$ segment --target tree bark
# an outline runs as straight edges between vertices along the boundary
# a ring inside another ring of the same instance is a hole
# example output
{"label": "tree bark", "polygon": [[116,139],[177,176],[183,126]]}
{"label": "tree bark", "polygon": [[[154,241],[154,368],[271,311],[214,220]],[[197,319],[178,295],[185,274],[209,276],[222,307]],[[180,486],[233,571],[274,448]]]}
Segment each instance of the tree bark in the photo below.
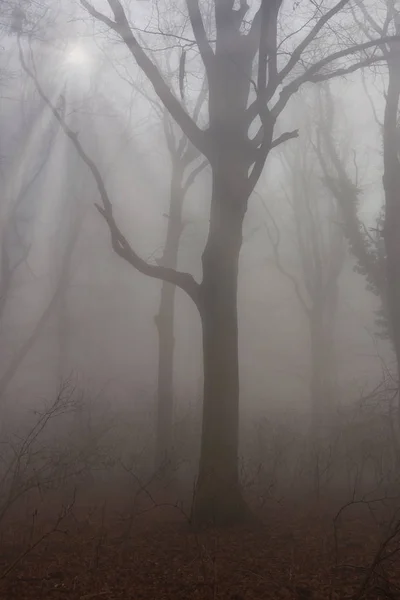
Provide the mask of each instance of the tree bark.
{"label": "tree bark", "polygon": [[214,171],[210,231],[203,257],[203,278],[201,298],[201,314],[203,341],[204,389],[201,449],[198,482],[194,506],[194,521],[204,523],[212,522],[222,524],[241,521],[248,514],[240,489],[238,467],[239,421],[238,315],[237,310],[238,266],[239,256],[242,243],[242,226],[247,204],[245,198],[240,202],[230,196],[227,188],[221,180],[218,171]]}

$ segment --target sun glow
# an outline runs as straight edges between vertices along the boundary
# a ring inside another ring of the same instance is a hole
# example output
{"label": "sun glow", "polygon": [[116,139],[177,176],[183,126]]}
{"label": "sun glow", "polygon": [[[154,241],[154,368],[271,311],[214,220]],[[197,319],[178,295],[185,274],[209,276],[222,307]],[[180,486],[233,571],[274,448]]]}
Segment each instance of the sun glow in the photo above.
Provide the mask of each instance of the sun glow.
{"label": "sun glow", "polygon": [[90,61],[89,55],[85,49],[80,45],[75,45],[70,47],[66,54],[66,63],[71,66],[83,67],[88,65]]}

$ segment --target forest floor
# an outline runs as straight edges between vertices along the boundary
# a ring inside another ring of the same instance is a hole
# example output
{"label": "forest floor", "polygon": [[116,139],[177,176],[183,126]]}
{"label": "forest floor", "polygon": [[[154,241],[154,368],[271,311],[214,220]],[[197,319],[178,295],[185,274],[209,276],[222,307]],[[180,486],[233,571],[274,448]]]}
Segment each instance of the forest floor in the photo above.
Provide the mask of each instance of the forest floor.
{"label": "forest floor", "polygon": [[[263,523],[257,526],[215,529],[199,532],[190,529],[180,509],[160,505],[144,508],[133,520],[126,509],[99,502],[96,508],[77,499],[62,512],[48,508],[32,512],[32,502],[23,515],[14,515],[7,528],[3,527],[0,540],[0,599],[38,599],[109,600],[220,599],[243,600],[271,598],[277,600],[400,598],[400,546],[398,526],[392,507],[362,502],[345,507],[335,522],[335,517],[344,503],[331,498],[327,501],[298,503],[293,501],[269,502],[259,513]],[[386,545],[389,533],[394,536]]]}

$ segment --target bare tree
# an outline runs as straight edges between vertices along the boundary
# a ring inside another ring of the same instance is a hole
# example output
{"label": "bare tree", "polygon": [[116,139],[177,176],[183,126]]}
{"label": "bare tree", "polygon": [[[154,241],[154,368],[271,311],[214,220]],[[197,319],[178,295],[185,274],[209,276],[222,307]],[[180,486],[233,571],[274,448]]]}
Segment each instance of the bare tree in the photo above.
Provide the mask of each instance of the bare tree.
{"label": "bare tree", "polygon": [[367,227],[360,218],[359,211],[361,188],[356,175],[354,181],[349,172],[348,164],[353,163],[357,174],[357,167],[356,156],[343,155],[334,140],[334,128],[336,120],[334,99],[329,88],[325,86],[321,91],[318,111],[317,142],[314,147],[323,173],[323,181],[335,198],[340,209],[340,222],[351,252],[357,261],[356,271],[365,276],[367,283],[367,288],[380,298],[382,303],[382,309],[379,322],[382,334],[391,336],[387,321],[386,280],[385,267],[385,254],[381,238],[380,223],[381,215],[378,219],[377,227],[372,229]]}
{"label": "bare tree", "polygon": [[[382,52],[386,60],[388,75],[385,96],[385,109],[381,127],[383,142],[383,165],[384,169],[383,182],[385,201],[383,220],[383,229],[380,233],[383,237],[385,249],[384,293],[385,305],[389,322],[389,328],[397,359],[398,372],[400,372],[400,267],[400,246],[398,233],[400,224],[400,210],[399,195],[400,175],[399,112],[400,90],[400,71],[399,60],[400,46],[398,41],[394,40],[382,45]],[[400,7],[397,0],[382,0],[382,13],[376,13],[371,5],[359,2],[362,17],[356,20],[365,33],[370,39],[375,35],[400,34]],[[400,420],[400,409],[398,413]]]}
{"label": "bare tree", "polygon": [[316,166],[313,157],[312,139],[313,135],[311,122],[308,124],[308,134],[291,152],[285,149],[282,155],[285,183],[284,194],[289,206],[294,225],[294,250],[299,260],[299,264],[294,266],[294,270],[287,265],[280,252],[281,232],[275,217],[262,199],[263,205],[267,213],[266,228],[273,252],[276,266],[292,287],[300,307],[306,318],[309,330],[310,348],[310,393],[313,437],[319,437],[330,413],[334,410],[337,393],[336,385],[337,379],[335,366],[337,362],[334,333],[338,304],[338,279],[344,265],[345,255],[344,237],[338,218],[338,207],[331,193],[327,193],[320,181],[320,171]]}
{"label": "bare tree", "polygon": [[[348,235],[353,251],[369,281],[371,288],[381,296],[384,316],[387,320],[388,330],[396,355],[398,374],[400,370],[400,260],[399,230],[400,224],[400,205],[398,195],[400,183],[400,165],[398,120],[400,93],[399,41],[392,40],[382,46],[382,53],[386,61],[388,74],[385,96],[384,122],[380,123],[377,114],[373,106],[375,117],[381,129],[383,142],[383,183],[385,198],[384,209],[374,235],[370,234],[357,218],[357,188],[351,181],[339,159],[332,140],[327,131],[332,118],[333,110],[332,99],[327,95],[325,122],[321,130],[325,149],[336,172],[336,178],[327,173],[326,180],[338,197],[342,197],[342,207],[346,212],[345,225],[348,229]],[[370,40],[376,35],[386,36],[390,33],[400,35],[400,15],[396,0],[385,0],[381,3],[383,17],[379,18],[370,3],[357,2],[362,14],[358,18],[354,12],[357,23]],[[397,417],[400,419],[400,409]]]}
{"label": "bare tree", "polygon": [[[386,60],[388,71],[387,86],[385,96],[386,100],[382,127],[383,145],[383,164],[384,168],[383,183],[385,198],[384,220],[382,233],[386,252],[386,274],[385,297],[389,321],[389,326],[397,360],[398,374],[400,370],[400,245],[399,241],[400,213],[399,193],[400,179],[399,126],[398,127],[400,92],[400,68],[399,64],[400,46],[398,41],[392,41],[381,47]],[[370,38],[376,33],[384,35],[388,32],[400,35],[400,8],[396,0],[385,0],[384,5],[386,9],[383,20],[378,22],[369,7],[361,5],[364,21],[361,25]],[[398,415],[400,420],[400,409]]]}
{"label": "bare tree", "polygon": [[[96,180],[102,203],[98,208],[108,225],[114,251],[142,273],[175,284],[187,293],[200,311],[203,333],[204,386],[203,419],[200,466],[194,512],[195,519],[200,522],[213,520],[219,523],[242,520],[248,513],[240,490],[238,466],[239,394],[237,292],[239,255],[242,243],[242,227],[249,198],[257,183],[270,151],[276,146],[297,135],[297,131],[287,132],[274,139],[275,124],[291,98],[304,83],[317,82],[353,72],[361,67],[383,61],[385,56],[376,48],[393,38],[364,39],[361,31],[358,43],[345,45],[332,34],[332,52],[316,59],[317,43],[320,36],[334,30],[335,19],[350,5],[350,0],[340,0],[324,11],[319,4],[303,25],[304,37],[297,45],[293,46],[294,32],[289,37],[280,25],[280,15],[284,16],[281,0],[263,1],[255,12],[243,1],[238,8],[232,0],[214,3],[215,39],[208,39],[200,6],[196,0],[187,0],[186,7],[194,38],[189,43],[197,46],[208,81],[209,91],[208,103],[209,127],[202,130],[193,120],[135,36],[135,30],[119,0],[108,0],[111,16],[100,12],[86,0],[80,3],[94,19],[114,33],[127,49],[151,83],[156,94],[193,146],[208,159],[212,172],[212,192],[209,235],[202,258],[203,278],[200,285],[191,275],[162,266],[149,264],[138,256],[115,222],[111,200],[99,169],[85,151],[75,132],[71,129],[45,94],[36,75],[26,62],[20,44],[22,64],[35,82],[40,95],[47,100],[60,124]],[[258,123],[259,127],[253,137],[249,133]],[[283,58],[289,50],[290,56],[287,61]],[[254,62],[257,66],[254,80]]]}

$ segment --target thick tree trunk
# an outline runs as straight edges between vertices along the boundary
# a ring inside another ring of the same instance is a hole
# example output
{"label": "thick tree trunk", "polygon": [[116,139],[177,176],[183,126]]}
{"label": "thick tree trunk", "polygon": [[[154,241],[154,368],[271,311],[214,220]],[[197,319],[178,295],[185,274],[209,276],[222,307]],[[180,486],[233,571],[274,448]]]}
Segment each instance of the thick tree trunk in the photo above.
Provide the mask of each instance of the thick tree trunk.
{"label": "thick tree trunk", "polygon": [[[157,471],[171,461],[173,418],[174,397],[173,380],[174,350],[175,341],[174,334],[174,318],[175,286],[165,281],[162,284],[159,312],[155,318],[158,334],[159,347],[158,352],[158,374],[157,397],[156,426],[156,444],[155,467]],[[179,245],[182,232],[182,211],[184,195],[182,188],[182,179],[183,175],[181,161],[178,159],[173,162],[170,193],[170,206],[166,239],[164,251],[160,265],[177,269]]]}
{"label": "thick tree trunk", "polygon": [[209,238],[203,256],[203,277],[201,315],[203,334],[204,390],[200,466],[194,508],[194,522],[224,524],[241,521],[247,515],[246,506],[241,494],[238,469],[239,419],[238,317],[237,310],[238,264],[242,238],[242,226],[247,202],[235,202],[235,198],[221,196],[225,193],[214,177]]}
{"label": "thick tree trunk", "polygon": [[[239,444],[239,376],[238,353],[238,319],[237,304],[239,256],[242,244],[242,228],[250,194],[252,190],[249,180],[249,164],[248,147],[245,143],[247,132],[245,113],[248,102],[252,63],[252,53],[242,53],[241,40],[238,29],[236,38],[233,31],[231,37],[220,35],[216,48],[216,70],[210,83],[209,114],[215,154],[210,159],[213,176],[209,233],[207,243],[202,257],[203,271],[200,308],[202,322],[204,383],[203,412],[200,461],[193,516],[195,522],[206,524],[211,522],[220,525],[241,522],[250,515],[240,489],[238,458]],[[215,14],[219,29],[229,15],[229,10],[225,13],[226,6],[222,2]]]}

